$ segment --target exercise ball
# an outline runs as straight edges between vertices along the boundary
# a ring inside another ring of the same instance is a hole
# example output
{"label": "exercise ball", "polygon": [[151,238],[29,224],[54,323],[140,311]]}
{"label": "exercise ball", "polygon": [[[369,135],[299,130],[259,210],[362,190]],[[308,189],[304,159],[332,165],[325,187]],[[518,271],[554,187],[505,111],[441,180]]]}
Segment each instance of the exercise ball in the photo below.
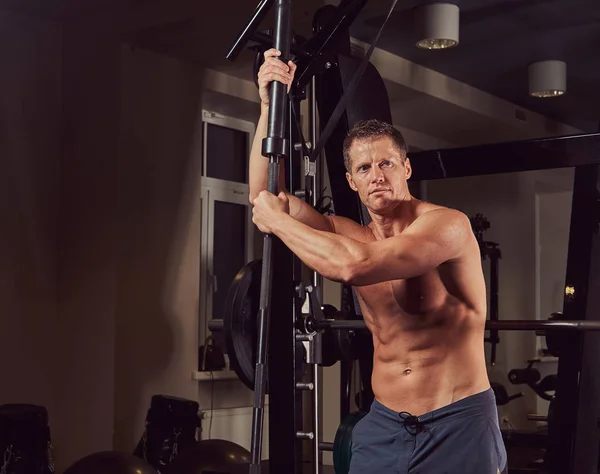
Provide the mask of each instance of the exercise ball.
{"label": "exercise ball", "polygon": [[216,439],[209,439],[197,442],[195,446],[190,448],[185,452],[180,454],[166,469],[164,474],[188,474],[219,473],[232,473],[236,472],[236,467],[240,468],[250,463],[251,457],[250,452],[241,446],[228,440]]}
{"label": "exercise ball", "polygon": [[105,451],[91,454],[79,460],[66,470],[64,474],[157,474],[156,470],[143,460],[132,454],[114,451]]}

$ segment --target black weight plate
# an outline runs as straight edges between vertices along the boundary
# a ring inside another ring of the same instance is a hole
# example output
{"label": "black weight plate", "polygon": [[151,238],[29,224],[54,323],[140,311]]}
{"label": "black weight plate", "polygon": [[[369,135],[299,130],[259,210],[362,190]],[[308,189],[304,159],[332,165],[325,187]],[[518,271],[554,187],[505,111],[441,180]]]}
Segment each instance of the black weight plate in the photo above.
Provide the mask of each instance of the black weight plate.
{"label": "black weight plate", "polygon": [[[352,342],[354,338],[354,331],[346,329],[339,329],[331,330],[332,329],[322,332],[322,343],[321,354],[322,360],[320,365],[327,367],[332,366],[339,361],[352,361],[356,359],[353,353],[353,347]],[[326,319],[343,320],[347,319],[346,314],[338,311],[333,305],[324,304],[321,308]]]}
{"label": "black weight plate", "polygon": [[[353,351],[354,330],[344,329],[339,329],[334,332],[337,357],[339,361],[353,361],[357,359],[354,354]],[[337,320],[344,320],[348,319],[346,314],[342,312],[337,312],[333,318]]]}
{"label": "black weight plate", "polygon": [[[257,354],[258,316],[260,305],[260,292],[262,269],[262,258],[248,263],[238,272],[229,288],[225,304],[225,311],[223,317],[223,331],[225,343],[230,362],[230,366],[242,382],[250,389],[254,390],[255,370]],[[306,370],[306,351],[302,342],[297,342],[296,347],[296,358],[295,365],[297,382],[301,380]],[[268,392],[268,379],[267,381],[267,394]]]}
{"label": "black weight plate", "polygon": [[257,320],[260,305],[260,287],[262,271],[262,260],[258,259],[248,263],[237,273],[228,291],[223,319],[223,325],[224,337],[231,367],[243,383],[253,391],[254,387],[256,356]]}
{"label": "black weight plate", "polygon": [[352,453],[352,437],[353,431],[356,425],[366,414],[366,412],[353,412],[346,416],[342,421],[336,432],[334,443],[333,457],[335,473],[338,474],[346,474],[349,472]]}

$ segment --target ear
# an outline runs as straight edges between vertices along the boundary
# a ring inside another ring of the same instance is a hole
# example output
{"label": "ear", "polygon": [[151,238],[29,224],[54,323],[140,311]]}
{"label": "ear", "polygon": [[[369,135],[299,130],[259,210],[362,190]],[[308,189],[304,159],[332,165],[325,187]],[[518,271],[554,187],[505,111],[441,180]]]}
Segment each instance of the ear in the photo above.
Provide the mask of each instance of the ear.
{"label": "ear", "polygon": [[357,190],[357,188],[354,182],[350,173],[346,172],[346,177],[350,187],[351,187],[352,190],[356,192]]}
{"label": "ear", "polygon": [[406,179],[408,180],[412,175],[412,169],[410,161],[408,157],[406,157],[405,160],[404,164],[406,172]]}

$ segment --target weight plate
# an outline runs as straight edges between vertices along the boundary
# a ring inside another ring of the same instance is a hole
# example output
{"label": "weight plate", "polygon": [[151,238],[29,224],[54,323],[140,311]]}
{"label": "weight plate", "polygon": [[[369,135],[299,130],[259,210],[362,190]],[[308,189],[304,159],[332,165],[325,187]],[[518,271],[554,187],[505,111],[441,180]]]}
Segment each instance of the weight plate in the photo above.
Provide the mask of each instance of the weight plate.
{"label": "weight plate", "polygon": [[245,385],[253,390],[254,384],[256,357],[257,319],[260,306],[260,287],[262,271],[262,260],[258,259],[248,263],[237,273],[228,291],[223,319],[223,329],[225,342],[230,362],[230,366]]}
{"label": "weight plate", "polygon": [[[260,305],[260,292],[262,269],[262,258],[248,263],[238,272],[229,288],[225,304],[225,311],[223,317],[223,333],[226,347],[230,362],[230,367],[234,370],[241,381],[250,389],[254,391],[255,370],[257,354],[258,319]],[[297,341],[295,367],[297,381],[301,380],[306,370],[306,351],[304,345]],[[267,381],[267,394],[268,392],[268,379]]]}
{"label": "weight plate", "polygon": [[349,472],[352,453],[352,434],[356,425],[366,414],[366,412],[353,412],[346,416],[338,428],[334,441],[333,457],[335,473],[338,474],[346,474]]}
{"label": "weight plate", "polygon": [[[354,330],[344,329],[341,329],[334,331],[335,343],[337,355],[337,359],[341,361],[346,361],[350,362],[356,360],[357,358],[353,352],[353,348]],[[342,312],[336,312],[335,319],[338,320],[344,320],[348,319],[346,314]]]}

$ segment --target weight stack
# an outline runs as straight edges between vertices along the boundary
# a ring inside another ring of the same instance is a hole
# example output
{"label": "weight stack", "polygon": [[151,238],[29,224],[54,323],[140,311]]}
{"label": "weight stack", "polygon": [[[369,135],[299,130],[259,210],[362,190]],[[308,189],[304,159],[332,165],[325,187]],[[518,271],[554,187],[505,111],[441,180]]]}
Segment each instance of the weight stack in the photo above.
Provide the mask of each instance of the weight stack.
{"label": "weight stack", "polygon": [[151,400],[151,406],[147,413],[144,433],[133,454],[143,459],[155,469],[160,474],[178,455],[194,446],[197,440],[197,433],[201,426],[201,421],[199,415],[199,404],[193,401],[180,398],[161,395],[154,395]]}
{"label": "weight stack", "polygon": [[0,473],[13,474],[49,474],[54,473],[54,463],[52,455],[52,450],[50,430],[48,422],[48,415],[46,407],[28,404],[7,404],[0,406]]}

